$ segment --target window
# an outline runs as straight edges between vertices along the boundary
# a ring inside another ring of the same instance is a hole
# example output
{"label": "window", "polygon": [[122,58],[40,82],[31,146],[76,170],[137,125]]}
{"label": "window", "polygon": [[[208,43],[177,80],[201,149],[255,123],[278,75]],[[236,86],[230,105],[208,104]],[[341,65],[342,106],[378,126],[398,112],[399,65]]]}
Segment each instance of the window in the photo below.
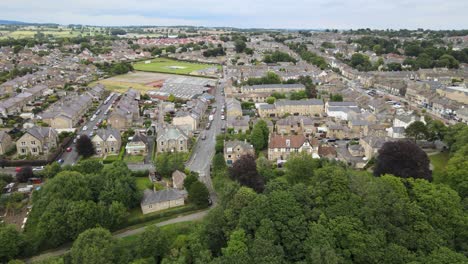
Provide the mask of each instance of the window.
{"label": "window", "polygon": [[35,153],[37,152],[37,148],[32,148],[32,152]]}
{"label": "window", "polygon": [[183,144],[183,141],[181,139],[180,144]]}
{"label": "window", "polygon": [[164,143],[162,140],[160,143],[161,146],[165,144]]}
{"label": "window", "polygon": [[21,150],[21,153],[26,153],[26,151],[23,147]]}
{"label": "window", "polygon": [[150,208],[152,208],[152,205],[147,206]]}
{"label": "window", "polygon": [[183,149],[183,147],[180,147],[181,152]]}
{"label": "window", "polygon": [[114,147],[111,147],[111,152],[114,152]]}
{"label": "window", "polygon": [[24,146],[26,145],[26,142],[21,142],[21,145]]}
{"label": "window", "polygon": [[31,144],[34,145],[37,143],[35,141],[31,141]]}

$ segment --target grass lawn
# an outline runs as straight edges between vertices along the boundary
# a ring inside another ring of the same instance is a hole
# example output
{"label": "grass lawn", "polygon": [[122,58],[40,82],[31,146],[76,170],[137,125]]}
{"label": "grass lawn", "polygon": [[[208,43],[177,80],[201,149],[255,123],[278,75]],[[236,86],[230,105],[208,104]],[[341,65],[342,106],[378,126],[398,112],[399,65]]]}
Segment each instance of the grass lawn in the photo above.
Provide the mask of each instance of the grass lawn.
{"label": "grass lawn", "polygon": [[145,63],[145,61],[136,63],[133,66],[135,70],[155,72],[169,73],[174,74],[191,74],[192,72],[213,67],[217,67],[220,68],[220,66],[213,65],[207,64],[186,62],[173,60],[165,58],[158,58],[151,60],[151,63]]}
{"label": "grass lawn", "polygon": [[441,152],[439,153],[434,155],[430,155],[429,158],[431,162],[431,163],[434,167],[433,174],[434,179],[437,181],[437,177],[438,179],[443,173],[450,157],[448,152]]}
{"label": "grass lawn", "polygon": [[146,156],[138,155],[125,155],[123,161],[130,163],[139,163],[144,161],[145,157]]}
{"label": "grass lawn", "polygon": [[147,214],[143,214],[140,207],[136,207],[130,210],[127,219],[127,223],[131,226],[140,224],[144,226],[154,222],[159,222],[163,218],[169,217],[170,218],[176,215],[183,215],[195,212],[195,211],[200,210],[194,205],[190,204],[186,204],[186,205],[175,207],[160,211]]}
{"label": "grass lawn", "polygon": [[[143,191],[153,186],[153,185],[149,179],[148,177],[137,177],[136,180],[137,189]],[[139,208],[138,209],[141,211]]]}

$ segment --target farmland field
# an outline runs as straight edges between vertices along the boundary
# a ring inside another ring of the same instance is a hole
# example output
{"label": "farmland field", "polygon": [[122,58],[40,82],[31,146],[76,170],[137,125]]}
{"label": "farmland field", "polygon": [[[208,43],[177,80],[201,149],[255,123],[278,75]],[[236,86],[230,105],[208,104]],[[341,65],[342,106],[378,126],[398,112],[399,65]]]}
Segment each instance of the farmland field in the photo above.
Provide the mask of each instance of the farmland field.
{"label": "farmland field", "polygon": [[41,28],[39,29],[24,29],[12,31],[0,30],[0,38],[17,38],[15,39],[24,38],[33,38],[36,33],[40,32],[46,35],[51,35],[54,37],[76,37],[80,35],[86,36],[87,35],[94,35],[96,32],[88,29],[82,32],[80,30],[76,30],[72,31],[71,29],[65,28],[58,29],[56,28]]}
{"label": "farmland field", "polygon": [[135,70],[154,72],[168,73],[173,74],[190,74],[197,75],[193,72],[200,70],[216,67],[220,70],[220,65],[214,65],[199,63],[195,63],[179,61],[169,59],[165,58],[158,58],[153,60],[152,59],[150,63],[146,63],[150,61],[144,61],[136,63],[133,66]]}

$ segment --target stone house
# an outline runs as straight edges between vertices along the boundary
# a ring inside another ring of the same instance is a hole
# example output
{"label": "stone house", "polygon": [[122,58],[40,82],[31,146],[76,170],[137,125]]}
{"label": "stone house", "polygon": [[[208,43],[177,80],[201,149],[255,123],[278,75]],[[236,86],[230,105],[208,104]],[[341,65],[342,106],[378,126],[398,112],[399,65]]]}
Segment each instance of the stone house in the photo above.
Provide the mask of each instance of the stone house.
{"label": "stone house", "polygon": [[323,101],[318,99],[296,100],[278,100],[272,105],[266,104],[260,105],[258,110],[259,116],[263,118],[268,117],[280,117],[289,114],[297,116],[300,115],[306,116],[319,115],[323,114]]}
{"label": "stone house", "polygon": [[0,131],[0,155],[2,155],[6,153],[13,145],[11,136],[7,133],[4,131]]}
{"label": "stone house", "polygon": [[193,131],[197,129],[199,123],[198,116],[193,113],[185,112],[180,111],[176,113],[175,117],[173,117],[172,124],[175,126],[180,127],[184,127],[184,130]]}
{"label": "stone house", "polygon": [[16,143],[18,155],[26,155],[30,154],[35,156],[43,154],[48,154],[54,149],[58,146],[58,135],[56,131],[52,128],[48,127],[35,127],[28,129],[24,135],[18,139]]}
{"label": "stone house", "polygon": [[133,123],[140,119],[140,114],[139,105],[140,93],[133,89],[129,89],[125,93],[121,95],[120,101],[116,105],[113,111],[110,115],[108,119],[108,124],[114,128],[122,130],[128,128],[132,127]]}
{"label": "stone house", "polygon": [[367,136],[368,137],[361,138],[359,142],[359,145],[363,147],[365,157],[369,160],[376,156],[378,152],[378,150],[382,147],[384,143],[388,141],[387,138],[386,138]]}
{"label": "stone house", "polygon": [[126,144],[125,149],[127,154],[130,155],[146,155],[148,151],[148,138],[137,130],[136,130],[134,135],[130,141]]}
{"label": "stone house", "polygon": [[242,115],[242,109],[241,104],[238,100],[231,98],[227,98],[226,101],[226,114],[227,118],[232,118],[241,117]]}
{"label": "stone house", "polygon": [[224,144],[224,157],[226,162],[228,166],[230,166],[242,156],[245,155],[250,154],[254,156],[255,154],[253,146],[251,144],[244,141],[235,140],[233,141],[226,141]]}
{"label": "stone house", "polygon": [[271,134],[269,139],[268,152],[268,159],[272,161],[277,161],[278,163],[282,163],[288,159],[291,155],[296,153],[305,152],[311,155],[313,154],[313,149],[308,139],[303,135],[291,135],[287,136]]}
{"label": "stone house", "polygon": [[140,204],[143,214],[146,214],[163,210],[175,207],[185,205],[185,199],[187,196],[187,192],[175,189],[166,189],[160,191],[146,190],[144,191],[143,198]]}
{"label": "stone house", "polygon": [[101,129],[97,130],[95,135],[93,136],[91,140],[93,144],[96,151],[96,155],[100,156],[104,156],[110,154],[119,154],[122,141],[120,133],[118,130],[111,128]]}
{"label": "stone house", "polygon": [[158,132],[158,135],[156,140],[157,144],[157,153],[168,152],[189,152],[189,138],[183,131],[176,127],[170,126],[172,127],[166,127],[162,129]]}

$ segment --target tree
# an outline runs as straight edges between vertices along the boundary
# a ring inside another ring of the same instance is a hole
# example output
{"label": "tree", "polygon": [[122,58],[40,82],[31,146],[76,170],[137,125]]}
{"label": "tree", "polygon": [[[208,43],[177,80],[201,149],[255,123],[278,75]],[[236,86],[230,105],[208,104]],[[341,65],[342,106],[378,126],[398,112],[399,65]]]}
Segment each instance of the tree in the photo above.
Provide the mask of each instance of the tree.
{"label": "tree", "polygon": [[392,174],[399,177],[406,178],[421,178],[430,181],[432,180],[432,173],[429,168],[430,161],[426,153],[414,143],[409,141],[398,141],[396,142],[386,142],[379,151],[374,169],[374,175],[378,176],[386,174]]}
{"label": "tree", "polygon": [[414,139],[414,141],[428,138],[429,133],[427,127],[423,122],[419,121],[416,121],[412,123],[405,129],[405,133],[407,137],[415,138]]}
{"label": "tree", "polygon": [[245,42],[243,40],[239,39],[238,38],[235,42],[235,49],[237,53],[243,53],[246,48],[247,47]]}
{"label": "tree", "polygon": [[230,177],[234,180],[238,181],[242,185],[249,187],[253,189],[257,192],[262,192],[264,189],[264,180],[263,176],[259,175],[257,171],[256,164],[254,156],[248,154],[242,156],[237,160],[233,163],[233,165],[229,170]]}
{"label": "tree", "polygon": [[81,135],[79,139],[77,140],[76,145],[76,149],[78,154],[86,158],[91,156],[95,154],[95,150],[90,138],[86,135]]}
{"label": "tree", "polygon": [[340,94],[330,94],[330,101],[335,102],[342,102],[343,100],[343,96]]}
{"label": "tree", "polygon": [[285,165],[286,170],[285,171],[285,176],[290,184],[305,183],[309,183],[312,178],[314,174],[314,170],[318,168],[319,161],[317,159],[313,159],[311,155],[303,152],[296,155],[292,155],[288,160]]}
{"label": "tree", "polygon": [[445,135],[447,131],[447,128],[443,122],[439,120],[430,120],[432,121],[427,121],[428,137],[429,140],[431,141],[440,140],[444,140]]}
{"label": "tree", "polygon": [[61,167],[59,163],[58,162],[54,162],[50,164],[49,164],[44,167],[44,169],[41,174],[45,177],[50,179],[54,177],[61,171]]}
{"label": "tree", "polygon": [[252,130],[250,137],[250,140],[256,152],[258,153],[264,149],[267,143],[267,140],[266,142],[262,129],[258,126],[256,124]]}
{"label": "tree", "polygon": [[250,135],[252,144],[257,152],[259,152],[264,149],[268,146],[269,132],[269,130],[267,124],[264,120],[259,120],[254,126],[252,130],[251,137]]}
{"label": "tree", "polygon": [[200,207],[206,207],[208,206],[209,198],[209,192],[207,188],[204,184],[199,181],[196,181],[191,184],[189,189],[188,190],[188,198],[190,202]]}
{"label": "tree", "polygon": [[274,103],[276,100],[276,98],[271,96],[266,98],[266,102],[269,104],[274,104]]}
{"label": "tree", "polygon": [[31,166],[23,166],[19,172],[17,172],[16,177],[18,181],[24,183],[28,181],[28,179],[34,177],[34,174]]}
{"label": "tree", "polygon": [[22,246],[24,243],[24,239],[21,233],[16,230],[15,226],[2,224],[0,227],[0,260],[4,263],[18,256],[21,251]]}
{"label": "tree", "polygon": [[195,175],[191,174],[187,176],[184,180],[184,186],[187,190],[191,188],[190,187],[193,183],[198,181],[198,179]]}
{"label": "tree", "polygon": [[161,153],[157,155],[155,163],[156,170],[164,177],[171,177],[172,174],[175,170],[184,171],[184,153],[178,152],[174,152],[170,153]]}
{"label": "tree", "polygon": [[454,155],[448,162],[446,169],[445,177],[443,177],[442,182],[445,183],[458,192],[461,197],[468,197],[468,169],[467,171],[468,165],[468,145],[466,145],[460,149]]}
{"label": "tree", "polygon": [[237,256],[248,253],[247,252],[248,248],[246,235],[244,230],[240,229],[235,231],[231,234],[226,248],[223,248],[222,251],[224,256]]}
{"label": "tree", "polygon": [[136,246],[137,252],[139,258],[154,258],[155,262],[159,264],[163,256],[166,252],[168,247],[168,239],[165,234],[160,228],[153,225],[147,227],[143,233],[138,238],[136,242]]}
{"label": "tree", "polygon": [[92,228],[94,229],[89,229],[79,235],[77,239],[73,244],[71,251],[71,258],[73,264],[99,264],[114,263],[115,257],[113,251],[115,246],[115,242],[111,234],[108,230],[101,228]]}

